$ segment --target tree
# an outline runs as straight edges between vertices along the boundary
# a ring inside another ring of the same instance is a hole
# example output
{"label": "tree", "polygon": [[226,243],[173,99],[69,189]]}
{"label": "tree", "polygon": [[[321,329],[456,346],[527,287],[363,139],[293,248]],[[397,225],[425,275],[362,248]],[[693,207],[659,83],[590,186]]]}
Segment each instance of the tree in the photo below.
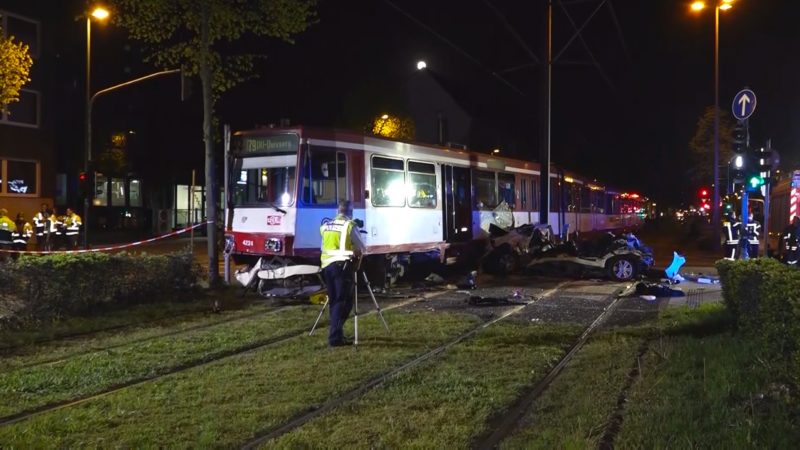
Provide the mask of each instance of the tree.
{"label": "tree", "polygon": [[414,121],[410,118],[402,118],[385,114],[374,118],[371,127],[371,132],[376,135],[386,137],[403,140],[413,140],[415,135]]}
{"label": "tree", "polygon": [[273,37],[292,43],[292,36],[305,30],[315,17],[316,0],[113,0],[117,10],[115,21],[128,31],[132,38],[145,44],[149,49],[147,59],[162,69],[182,67],[186,76],[200,76],[203,102],[203,136],[205,151],[205,173],[207,196],[206,208],[209,263],[208,269],[210,285],[219,282],[216,222],[217,222],[215,160],[212,132],[212,118],[215,103],[221,94],[254,75],[254,63],[264,56],[253,54],[238,54],[233,50],[252,37]]}
{"label": "tree", "polygon": [[[689,144],[692,163],[688,173],[690,180],[696,185],[711,185],[713,181],[714,120],[714,106],[708,106],[698,120],[696,131]],[[732,154],[733,129],[735,124],[728,111],[721,109],[720,114],[719,139],[719,166],[724,166],[730,161]],[[724,175],[726,171],[720,170],[720,174]]]}
{"label": "tree", "polygon": [[33,61],[29,54],[29,47],[23,43],[16,43],[13,36],[6,38],[0,28],[0,113],[6,112],[8,105],[19,100],[19,94],[20,90],[26,83],[30,81],[29,74]]}

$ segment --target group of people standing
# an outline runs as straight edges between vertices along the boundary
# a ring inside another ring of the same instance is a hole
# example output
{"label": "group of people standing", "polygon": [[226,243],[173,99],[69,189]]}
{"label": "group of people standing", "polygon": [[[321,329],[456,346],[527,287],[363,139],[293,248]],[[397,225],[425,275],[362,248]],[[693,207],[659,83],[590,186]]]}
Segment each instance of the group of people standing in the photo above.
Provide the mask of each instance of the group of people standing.
{"label": "group of people standing", "polygon": [[36,249],[40,251],[49,251],[61,249],[74,249],[78,247],[78,241],[82,226],[82,219],[71,208],[67,207],[64,215],[59,215],[56,209],[50,207],[46,204],[42,204],[40,211],[33,216],[33,225],[25,219],[24,214],[18,213],[15,220],[10,219],[7,209],[0,209],[0,246],[21,251],[27,250],[32,236],[35,234]]}
{"label": "group of people standing", "polygon": [[[723,232],[725,244],[725,258],[732,260],[742,258],[746,249],[750,258],[758,256],[761,225],[750,215],[747,225],[744,229],[734,213],[729,213],[723,222]],[[800,217],[794,215],[790,224],[781,232],[777,253],[780,260],[788,265],[797,267],[800,259]]]}

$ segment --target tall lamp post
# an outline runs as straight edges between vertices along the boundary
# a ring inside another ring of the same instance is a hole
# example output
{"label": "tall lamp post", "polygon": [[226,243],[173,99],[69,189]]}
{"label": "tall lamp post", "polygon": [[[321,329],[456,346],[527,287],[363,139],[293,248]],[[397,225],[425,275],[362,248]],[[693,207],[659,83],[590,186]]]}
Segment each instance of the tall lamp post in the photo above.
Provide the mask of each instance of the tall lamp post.
{"label": "tall lamp post", "polygon": [[[724,11],[730,9],[734,0],[718,0],[715,6],[714,53],[714,131],[713,154],[713,181],[712,226],[715,234],[721,229],[720,214],[719,157],[719,63],[719,16],[720,10]],[[699,12],[706,8],[707,4],[703,1],[696,1],[691,4],[691,10]],[[715,247],[719,247],[719,240],[715,238],[714,243]]]}
{"label": "tall lamp post", "polygon": [[[86,123],[85,139],[84,172],[88,173],[91,160],[91,122],[90,118],[91,80],[91,20],[105,21],[110,15],[109,11],[102,7],[95,7],[86,17],[86,77],[85,108],[85,125]],[[83,247],[88,248],[89,208],[90,196],[87,195],[84,199],[83,222],[84,220],[84,232]],[[89,181],[92,185],[91,192],[95,189],[93,176]]]}

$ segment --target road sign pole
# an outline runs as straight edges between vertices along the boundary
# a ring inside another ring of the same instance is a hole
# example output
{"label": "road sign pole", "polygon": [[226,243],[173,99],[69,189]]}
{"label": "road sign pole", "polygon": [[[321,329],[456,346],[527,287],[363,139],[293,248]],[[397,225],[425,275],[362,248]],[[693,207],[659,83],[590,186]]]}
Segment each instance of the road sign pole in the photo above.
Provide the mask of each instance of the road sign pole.
{"label": "road sign pole", "polygon": [[741,219],[740,223],[739,242],[741,259],[745,260],[749,259],[749,240],[747,237],[748,211],[748,203],[749,195],[746,185],[743,191],[742,196]]}

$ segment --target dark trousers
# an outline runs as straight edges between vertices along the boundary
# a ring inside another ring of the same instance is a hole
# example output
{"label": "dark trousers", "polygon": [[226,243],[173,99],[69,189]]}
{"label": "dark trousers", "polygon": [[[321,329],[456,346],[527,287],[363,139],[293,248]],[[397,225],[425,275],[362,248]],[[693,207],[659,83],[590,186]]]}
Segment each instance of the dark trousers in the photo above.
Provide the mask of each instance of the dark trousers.
{"label": "dark trousers", "polygon": [[349,270],[345,270],[345,262],[336,262],[329,265],[323,269],[323,276],[328,294],[329,304],[330,320],[328,342],[332,344],[342,341],[344,337],[343,332],[343,326],[349,315],[352,308],[352,295],[353,273]]}

